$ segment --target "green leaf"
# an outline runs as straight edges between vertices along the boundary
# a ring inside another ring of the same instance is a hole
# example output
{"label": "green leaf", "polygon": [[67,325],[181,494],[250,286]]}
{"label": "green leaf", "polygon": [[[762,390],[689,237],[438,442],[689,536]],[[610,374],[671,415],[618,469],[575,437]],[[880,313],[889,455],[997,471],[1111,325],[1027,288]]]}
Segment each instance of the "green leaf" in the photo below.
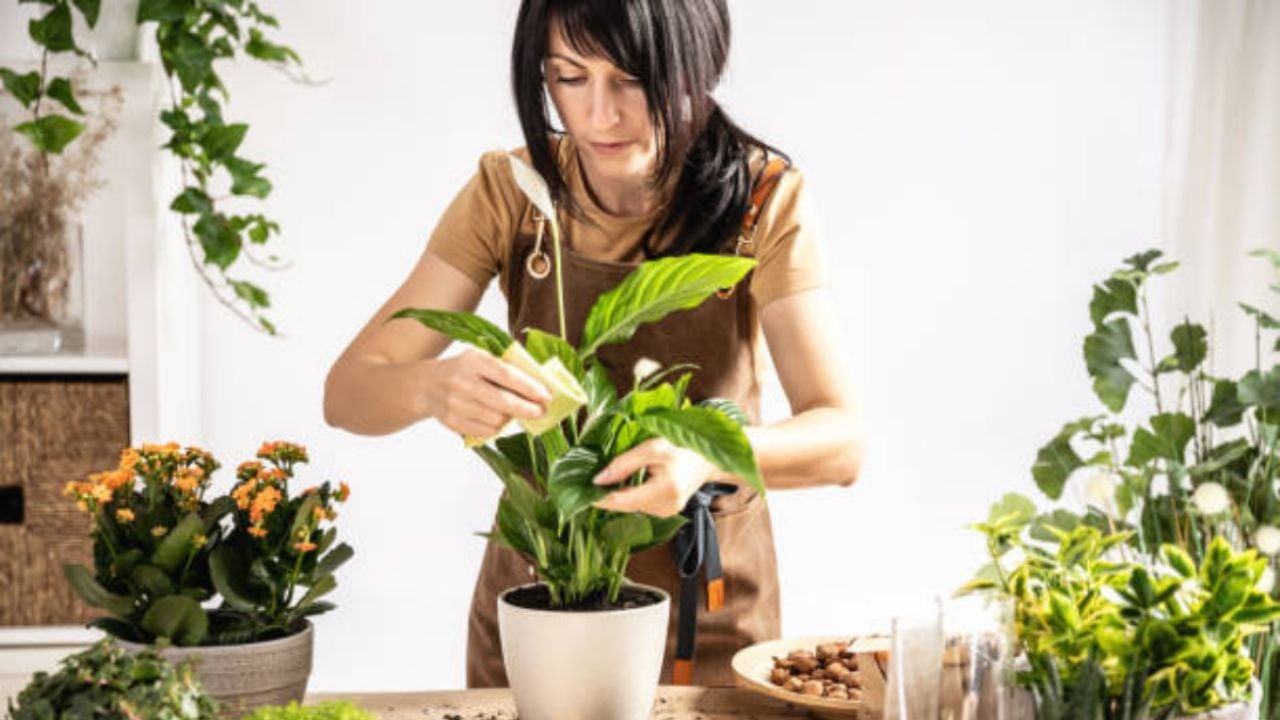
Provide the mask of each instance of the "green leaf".
{"label": "green leaf", "polygon": [[1152,263],[1156,260],[1163,256],[1163,251],[1156,249],[1150,249],[1125,259],[1124,262],[1129,265],[1135,270],[1141,272],[1148,272]]}
{"label": "green leaf", "polygon": [[1029,533],[1032,538],[1043,542],[1054,543],[1059,542],[1060,536],[1054,532],[1069,533],[1081,525],[1080,517],[1064,509],[1056,509],[1051,512],[1036,517],[1031,526]]}
{"label": "green leaf", "polygon": [[45,15],[39,19],[34,19],[29,22],[28,28],[30,37],[37,43],[52,52],[61,52],[77,50],[74,40],[72,29],[72,19],[69,5],[60,4],[55,6]]}
{"label": "green leaf", "polygon": [[208,632],[208,618],[198,602],[188,597],[181,595],[169,595],[154,602],[143,617],[141,624],[147,631],[158,637],[169,638],[178,646],[198,646]]}
{"label": "green leaf", "polygon": [[1280,364],[1264,374],[1254,370],[1248,372],[1241,380],[1237,388],[1237,396],[1240,403],[1266,409],[1280,408]]}
{"label": "green leaf", "polygon": [[1017,493],[1007,493],[998,501],[991,506],[988,516],[988,522],[994,525],[998,523],[1008,523],[1022,525],[1028,523],[1035,517],[1036,508],[1033,502],[1024,496]]}
{"label": "green leaf", "polygon": [[558,511],[562,521],[567,521],[586,509],[609,493],[608,489],[594,484],[593,479],[607,464],[599,452],[589,447],[573,447],[557,459],[551,468],[548,479],[548,494]]}
{"label": "green leaf", "polygon": [[174,590],[173,583],[165,572],[152,565],[143,564],[134,567],[131,574],[133,581],[146,590],[153,599],[172,594]]}
{"label": "green leaf", "polygon": [[390,320],[407,318],[416,320],[426,327],[441,333],[455,340],[469,344],[500,357],[513,342],[512,338],[498,326],[474,314],[430,309],[405,308],[394,314]]}
{"label": "green leaf", "polygon": [[1126,464],[1135,467],[1139,467],[1158,457],[1181,463],[1185,461],[1186,448],[1195,433],[1195,423],[1192,418],[1182,413],[1164,413],[1152,417],[1150,421],[1154,432],[1139,428],[1135,431]]}
{"label": "green leaf", "polygon": [[645,516],[650,526],[651,532],[651,537],[649,541],[633,547],[631,552],[638,553],[651,548],[660,546],[668,542],[675,536],[682,526],[689,522],[681,515],[672,515],[674,516],[660,518],[651,516]]}
{"label": "green leaf", "polygon": [[538,522],[545,501],[525,478],[514,464],[500,453],[486,446],[480,446],[473,449],[498,476],[503,483],[506,491],[504,496],[519,516],[532,522]]}
{"label": "green leaf", "polygon": [[195,94],[200,86],[212,75],[213,52],[198,35],[183,31],[179,31],[167,36],[162,46],[162,57],[167,60],[166,68],[171,68],[178,77],[184,92],[188,94]]}
{"label": "green leaf", "polygon": [[269,297],[266,291],[254,284],[246,281],[231,280],[230,284],[236,295],[247,303],[252,307],[259,308],[269,307]]}
{"label": "green leaf", "polygon": [[76,564],[68,564],[63,566],[64,575],[70,585],[79,597],[92,606],[101,608],[117,616],[124,617],[133,613],[134,599],[114,594],[102,587],[84,566]]}
{"label": "green leaf", "polygon": [[767,492],[758,471],[753,451],[741,426],[721,411],[706,407],[689,407],[680,409],[654,409],[636,418],[636,422],[642,429],[665,438],[676,445],[697,452],[722,470],[743,479],[762,496]]}
{"label": "green leaf", "polygon": [[[589,433],[598,446],[605,447],[609,445],[608,438],[595,438],[596,433],[603,434],[609,423],[600,421],[608,416],[608,412],[614,407],[617,400],[616,391],[604,367],[595,361],[586,373],[583,384],[588,399],[586,418],[580,432],[585,441]],[[591,432],[595,428],[599,430]]]}
{"label": "green leaf", "polygon": [[213,209],[212,201],[207,194],[197,187],[187,187],[173,201],[170,206],[170,210],[183,214],[198,214],[203,215],[211,213]]}
{"label": "green leaf", "polygon": [[646,516],[639,514],[623,514],[612,517],[601,526],[600,533],[601,540],[613,547],[629,553],[633,548],[651,542],[653,538],[653,529]]}
{"label": "green leaf", "polygon": [[244,553],[235,551],[228,544],[223,544],[214,549],[209,558],[210,577],[216,589],[231,607],[247,612],[254,612],[270,603],[270,590],[254,582],[249,570]]}
{"label": "green leaf", "polygon": [[1112,277],[1100,284],[1094,286],[1092,298],[1089,307],[1090,317],[1095,326],[1100,327],[1107,318],[1117,312],[1135,315],[1137,311],[1136,296],[1136,289],[1134,283],[1124,278]]}
{"label": "green leaf", "polygon": [[288,533],[291,542],[306,536],[316,509],[321,506],[321,499],[318,493],[313,493],[306,496],[298,508],[294,517]]}
{"label": "green leaf", "polygon": [[1163,544],[1160,550],[1162,556],[1166,563],[1184,578],[1192,578],[1196,576],[1196,568],[1194,562],[1188,553],[1179,546],[1171,544]]}
{"label": "green leaf", "polygon": [[717,255],[690,254],[678,257],[670,257],[643,263],[616,287],[600,296],[591,310],[585,324],[580,354],[583,358],[593,355],[600,346],[628,340],[640,325],[657,321],[672,312],[696,307],[718,289],[735,285],[754,267],[755,261],[748,258]]}
{"label": "green leaf", "polygon": [[83,132],[85,128],[83,124],[60,115],[47,115],[38,120],[25,122],[14,127],[14,130],[28,138],[38,150],[53,154],[60,154],[66,146]]}
{"label": "green leaf", "polygon": [[354,556],[354,551],[347,543],[341,543],[317,562],[316,569],[316,574],[331,574]]}
{"label": "green leaf", "polygon": [[566,341],[555,335],[550,334],[534,328],[526,329],[525,348],[540,365],[554,357],[558,357],[564,366],[580,383],[584,381],[585,375],[582,361],[572,346]]}
{"label": "green leaf", "polygon": [[1218,380],[1214,384],[1210,405],[1205,414],[1206,420],[1221,428],[1230,427],[1240,423],[1247,406],[1239,402],[1236,383],[1226,380]]}
{"label": "green leaf", "polygon": [[1084,341],[1084,355],[1089,375],[1094,381],[1094,391],[1104,405],[1115,413],[1123,409],[1134,378],[1121,364],[1121,359],[1132,359],[1136,357],[1132,343],[1130,327],[1125,319],[1121,318],[1099,325]]}
{"label": "green leaf", "polygon": [[1196,369],[1204,360],[1207,355],[1207,333],[1203,327],[1197,324],[1185,323],[1173,329],[1171,337],[1174,347],[1179,369],[1185,373],[1189,373]]}
{"label": "green leaf", "polygon": [[1073,472],[1084,464],[1080,457],[1073,448],[1071,442],[1076,435],[1087,430],[1092,424],[1094,418],[1084,418],[1077,421],[1066,424],[1052,440],[1038,451],[1031,470],[1036,483],[1040,490],[1051,499],[1059,499],[1068,478]]}
{"label": "green leaf", "polygon": [[1143,608],[1150,608],[1156,603],[1156,591],[1150,575],[1144,567],[1135,567],[1130,574],[1129,586]]}
{"label": "green leaf", "polygon": [[733,401],[723,398],[709,398],[697,403],[698,406],[711,408],[716,410],[733,420],[741,426],[745,426],[749,424],[749,419],[745,412]]}
{"label": "green leaf", "polygon": [[1254,317],[1257,321],[1260,327],[1273,330],[1280,329],[1280,321],[1261,309],[1255,307],[1241,302],[1239,306],[1249,315]]}
{"label": "green leaf", "polygon": [[182,519],[162,540],[150,558],[152,564],[167,572],[171,573],[184,563],[192,549],[195,537],[203,531],[203,522],[197,514],[189,514]]}
{"label": "green leaf", "polygon": [[234,195],[265,198],[270,194],[272,187],[270,181],[259,176],[258,172],[265,166],[261,164],[248,162],[237,158],[228,158],[224,163],[231,175],[233,180],[231,190]]}
{"label": "green leaf", "polygon": [[248,55],[257,59],[268,62],[286,63],[290,61],[301,63],[299,56],[290,48],[274,44],[266,40],[259,30],[253,27],[250,31],[250,37],[245,46],[245,50]]}
{"label": "green leaf", "polygon": [[210,127],[201,139],[201,143],[211,160],[217,162],[233,156],[243,141],[248,129],[248,124],[221,125]]}
{"label": "green leaf", "polygon": [[38,72],[34,71],[21,75],[5,68],[0,68],[0,77],[6,90],[12,94],[24,108],[29,108],[31,104],[39,98],[40,92],[40,77]]}
{"label": "green leaf", "polygon": [[89,28],[94,28],[98,20],[100,12],[100,0],[72,0],[73,4],[80,12]]}
{"label": "green leaf", "polygon": [[331,574],[323,576],[319,579],[310,587],[308,591],[295,606],[297,608],[303,608],[309,605],[319,598],[336,589],[337,585],[335,577]]}
{"label": "green leaf", "polygon": [[151,21],[166,22],[182,20],[188,11],[194,8],[194,0],[140,0],[135,20],[138,25]]}
{"label": "green leaf", "polygon": [[47,91],[48,96],[59,101],[66,109],[75,114],[80,115],[84,115],[84,111],[75,98],[71,83],[65,78],[58,77],[52,80],[49,84]]}
{"label": "green leaf", "polygon": [[206,263],[211,263],[224,270],[235,261],[242,247],[242,241],[239,235],[230,228],[221,214],[203,214],[193,227],[193,231],[201,243]]}

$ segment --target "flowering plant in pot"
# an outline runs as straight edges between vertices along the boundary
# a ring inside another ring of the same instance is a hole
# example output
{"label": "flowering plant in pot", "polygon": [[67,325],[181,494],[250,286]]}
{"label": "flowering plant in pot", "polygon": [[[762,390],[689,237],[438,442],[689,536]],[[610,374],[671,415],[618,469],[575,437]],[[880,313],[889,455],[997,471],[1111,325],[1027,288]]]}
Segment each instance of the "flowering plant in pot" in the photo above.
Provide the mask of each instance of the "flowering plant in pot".
{"label": "flowering plant in pot", "polygon": [[1257,706],[1249,707],[1254,665],[1245,650],[1245,639],[1266,630],[1280,615],[1280,605],[1257,587],[1268,563],[1253,550],[1233,551],[1225,538],[1213,538],[1200,565],[1176,544],[1165,544],[1151,557],[1129,547],[1132,531],[1105,531],[1068,513],[1037,515],[1032,501],[1012,493],[993,506],[988,521],[976,527],[986,535],[991,565],[962,591],[985,591],[1013,600],[1016,639],[1025,661],[1017,680],[1032,693],[1038,719],[1101,718],[1108,720],[1181,717],[1213,711],[1218,718],[1257,718]]}
{"label": "flowering plant in pot", "polygon": [[333,572],[354,553],[347,544],[336,544],[334,503],[347,500],[347,486],[325,483],[291,496],[288,486],[296,465],[308,461],[305,449],[287,442],[264,443],[254,459],[237,467],[238,483],[230,494],[206,500],[205,494],[220,463],[205,451],[172,443],[124,449],[118,468],[67,485],[66,494],[93,517],[94,569],[72,564],[63,568],[71,585],[86,602],[111,614],[90,622],[136,650],[147,644],[164,645],[163,653],[172,658],[201,657],[200,675],[209,692],[235,709],[302,697],[311,665],[312,630],[307,618],[335,607],[320,598],[337,587]]}
{"label": "flowering plant in pot", "polygon": [[[745,257],[694,255],[644,262],[613,289],[599,296],[588,315],[577,348],[568,342],[561,311],[560,335],[529,329],[523,344],[492,323],[474,314],[409,308],[395,314],[500,357],[545,383],[554,396],[544,417],[521,422],[523,431],[492,439],[466,439],[504,484],[495,529],[485,537],[519,552],[533,567],[540,582],[506,591],[499,599],[498,615],[507,673],[522,719],[585,716],[623,720],[648,717],[660,673],[671,599],[659,589],[628,585],[625,572],[631,555],[671,540],[685,520],[681,517],[660,518],[638,513],[618,513],[593,507],[610,492],[645,482],[643,472],[610,489],[592,481],[616,456],[654,436],[694,451],[764,494],[754,455],[742,427],[746,416],[728,400],[708,400],[695,404],[686,395],[692,367],[647,368],[621,394],[595,354],[603,346],[628,340],[639,326],[700,304],[717,290],[737,284],[755,264]],[[563,309],[563,286],[559,271],[559,232],[552,221],[558,291]],[[513,161],[517,179],[529,184],[531,171]]]}

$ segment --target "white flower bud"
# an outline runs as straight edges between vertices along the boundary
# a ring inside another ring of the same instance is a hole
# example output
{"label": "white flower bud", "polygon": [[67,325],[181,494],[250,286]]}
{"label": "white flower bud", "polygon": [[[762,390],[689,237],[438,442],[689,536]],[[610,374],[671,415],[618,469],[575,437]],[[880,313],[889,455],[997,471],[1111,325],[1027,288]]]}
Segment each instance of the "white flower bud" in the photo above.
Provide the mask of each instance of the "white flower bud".
{"label": "white flower bud", "polygon": [[1258,550],[1264,555],[1273,556],[1280,552],[1280,529],[1269,525],[1264,525],[1257,528],[1254,535],[1255,544]]}
{"label": "white flower bud", "polygon": [[638,383],[661,369],[661,364],[654,360],[646,357],[642,357],[636,361],[633,367],[633,374],[636,382]]}
{"label": "white flower bud", "polygon": [[1085,497],[1090,504],[1104,509],[1110,507],[1114,499],[1117,484],[1114,474],[1108,471],[1101,470],[1087,477],[1085,488]]}
{"label": "white flower bud", "polygon": [[1229,509],[1231,505],[1231,499],[1225,488],[1221,484],[1214,482],[1205,482],[1196,488],[1192,496],[1192,500],[1198,510],[1204,515],[1218,515]]}

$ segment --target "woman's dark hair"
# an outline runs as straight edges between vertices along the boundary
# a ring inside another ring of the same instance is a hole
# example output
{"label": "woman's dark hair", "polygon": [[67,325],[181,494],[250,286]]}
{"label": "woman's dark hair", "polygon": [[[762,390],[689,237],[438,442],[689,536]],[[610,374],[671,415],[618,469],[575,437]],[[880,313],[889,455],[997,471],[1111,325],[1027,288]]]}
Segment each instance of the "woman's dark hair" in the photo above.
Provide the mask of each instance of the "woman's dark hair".
{"label": "woman's dark hair", "polygon": [[512,52],[512,87],[520,121],[533,166],[548,182],[554,201],[580,217],[582,211],[569,195],[550,142],[553,132],[548,114],[543,73],[553,23],[557,24],[570,46],[583,55],[603,57],[642,83],[653,124],[659,133],[658,154],[653,181],[660,188],[676,174],[675,194],[655,234],[660,237],[678,229],[675,241],[659,253],[651,246],[655,233],[646,238],[645,251],[648,256],[722,251],[735,237],[748,204],[753,181],[747,160],[752,147],[783,155],[733,123],[710,95],[724,70],[730,44],[730,23],[725,0],[523,0],[518,14]]}

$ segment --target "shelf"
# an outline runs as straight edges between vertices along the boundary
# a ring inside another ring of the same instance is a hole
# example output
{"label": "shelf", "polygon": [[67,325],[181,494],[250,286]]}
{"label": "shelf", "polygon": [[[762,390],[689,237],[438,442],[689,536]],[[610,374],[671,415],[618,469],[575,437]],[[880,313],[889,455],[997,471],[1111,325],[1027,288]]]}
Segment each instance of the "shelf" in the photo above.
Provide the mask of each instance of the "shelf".
{"label": "shelf", "polygon": [[24,647],[75,646],[92,644],[103,637],[104,633],[100,630],[87,628],[82,626],[47,626],[43,627],[27,626],[12,626],[8,627],[0,627],[0,649]]}
{"label": "shelf", "polygon": [[91,374],[127,374],[129,370],[128,354],[124,341],[120,340],[90,342],[83,350],[63,351],[54,354],[33,356],[14,356],[0,355],[0,375],[32,375]]}

